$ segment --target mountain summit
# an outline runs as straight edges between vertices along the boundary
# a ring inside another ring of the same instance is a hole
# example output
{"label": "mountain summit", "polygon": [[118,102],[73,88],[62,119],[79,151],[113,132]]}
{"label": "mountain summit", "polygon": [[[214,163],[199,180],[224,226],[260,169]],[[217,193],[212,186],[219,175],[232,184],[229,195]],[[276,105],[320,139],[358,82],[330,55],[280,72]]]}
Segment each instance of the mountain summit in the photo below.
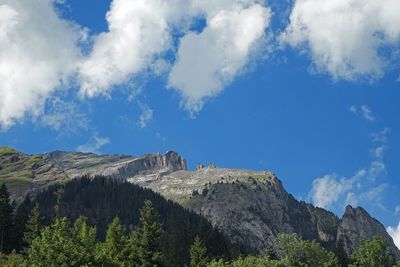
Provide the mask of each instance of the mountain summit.
{"label": "mountain summit", "polygon": [[368,239],[378,235],[386,239],[394,255],[400,259],[400,253],[382,224],[371,216],[362,208],[347,207],[345,213],[341,219],[331,212],[296,199],[285,190],[282,183],[275,174],[269,171],[257,171],[237,169],[218,168],[212,164],[207,167],[200,164],[195,171],[188,171],[185,159],[172,150],[162,154],[149,154],[138,157],[119,155],[98,155],[91,153],[69,152],[58,151],[36,155],[28,155],[3,146],[0,150],[0,182],[6,182],[14,198],[58,182],[63,182],[84,175],[94,176],[99,175],[106,176],[112,179],[121,179],[150,189],[205,217],[216,227],[222,230],[231,241],[243,243],[249,251],[259,251],[268,246],[272,246],[276,236],[280,233],[296,233],[304,239],[315,240],[328,248],[332,248],[340,242],[349,254],[364,239]]}

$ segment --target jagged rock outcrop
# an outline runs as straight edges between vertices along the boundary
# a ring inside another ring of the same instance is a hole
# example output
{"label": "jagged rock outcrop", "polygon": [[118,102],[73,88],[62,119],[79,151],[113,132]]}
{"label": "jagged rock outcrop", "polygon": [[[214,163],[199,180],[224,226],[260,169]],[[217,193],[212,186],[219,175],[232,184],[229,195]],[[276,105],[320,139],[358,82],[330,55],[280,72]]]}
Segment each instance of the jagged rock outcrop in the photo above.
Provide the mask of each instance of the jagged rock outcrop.
{"label": "jagged rock outcrop", "polygon": [[316,240],[327,248],[332,248],[338,240],[343,240],[346,251],[350,254],[363,238],[371,238],[376,235],[384,236],[396,257],[400,260],[400,253],[387,233],[383,225],[373,218],[362,208],[347,207],[344,216],[340,219],[333,213],[296,199],[285,190],[282,183],[272,172],[217,168],[213,165],[200,167],[193,171],[187,171],[186,160],[173,151],[169,151],[163,155],[159,154],[150,154],[139,157],[119,155],[98,155],[90,153],[65,152],[59,151],[37,155],[29,155],[7,148],[0,148],[0,182],[6,182],[14,198],[57,182],[61,182],[83,175],[102,175],[117,179],[125,179],[131,182],[151,189],[209,219],[214,226],[222,230],[232,241],[240,242],[253,251],[258,251],[273,243],[278,233],[296,233],[304,239]]}
{"label": "jagged rock outcrop", "polygon": [[400,252],[394,244],[392,239],[386,231],[384,226],[377,220],[370,215],[367,211],[360,207],[356,208],[350,207],[352,206],[347,206],[344,214],[341,220],[338,228],[337,239],[342,241],[345,250],[349,255],[353,250],[354,248],[358,246],[363,239],[370,239],[375,236],[379,236],[383,237],[390,246],[391,250],[398,260],[400,257]]}

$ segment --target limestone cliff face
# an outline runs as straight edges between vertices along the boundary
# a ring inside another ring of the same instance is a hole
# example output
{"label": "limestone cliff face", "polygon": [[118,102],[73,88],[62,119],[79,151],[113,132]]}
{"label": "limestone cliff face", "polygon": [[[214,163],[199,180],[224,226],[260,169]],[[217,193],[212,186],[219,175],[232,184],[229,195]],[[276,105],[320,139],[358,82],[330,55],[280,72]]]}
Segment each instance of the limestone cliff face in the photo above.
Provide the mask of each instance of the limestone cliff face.
{"label": "limestone cliff face", "polygon": [[56,182],[63,182],[78,176],[87,175],[93,176],[98,175],[102,175],[117,179],[128,179],[140,175],[152,175],[157,176],[171,172],[182,171],[187,169],[186,163],[185,159],[180,156],[175,152],[169,151],[164,154],[150,154],[138,157],[119,155],[98,155],[91,153],[68,152],[58,151],[44,154],[34,155],[29,155],[7,148],[0,148],[0,182],[6,182],[14,198],[22,196],[26,193],[42,188]]}
{"label": "limestone cliff face", "polygon": [[370,239],[377,235],[382,237],[386,240],[390,247],[394,255],[398,258],[400,258],[400,252],[394,244],[392,239],[386,231],[384,226],[377,220],[370,215],[362,207],[354,208],[347,205],[345,213],[342,218],[339,226],[337,236],[337,240],[342,240],[345,249],[348,253],[352,252],[354,248],[358,246],[360,242],[364,239]]}

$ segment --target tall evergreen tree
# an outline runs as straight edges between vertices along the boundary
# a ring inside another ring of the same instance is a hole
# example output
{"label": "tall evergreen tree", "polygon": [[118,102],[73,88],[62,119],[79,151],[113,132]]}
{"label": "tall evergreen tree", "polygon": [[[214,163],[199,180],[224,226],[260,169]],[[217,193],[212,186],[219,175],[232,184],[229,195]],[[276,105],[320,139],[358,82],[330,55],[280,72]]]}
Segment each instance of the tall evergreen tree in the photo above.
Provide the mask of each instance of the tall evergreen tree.
{"label": "tall evergreen tree", "polygon": [[206,248],[204,244],[198,236],[196,236],[193,244],[190,249],[190,266],[193,267],[205,267],[207,263],[207,253]]}
{"label": "tall evergreen tree", "polygon": [[153,206],[151,200],[146,200],[142,209],[141,208],[140,227],[137,233],[138,246],[137,246],[140,263],[140,267],[151,267],[162,266],[163,260],[163,256],[161,250],[161,244],[162,226],[159,220],[159,216]]}
{"label": "tall evergreen tree", "polygon": [[77,244],[77,247],[81,248],[79,257],[84,265],[84,263],[90,265],[95,264],[96,260],[95,255],[97,243],[96,236],[96,227],[89,227],[87,224],[87,217],[81,216],[75,221],[73,231],[74,238]]}
{"label": "tall evergreen tree", "polygon": [[107,230],[105,242],[100,245],[98,249],[97,256],[98,260],[101,261],[107,262],[106,266],[122,266],[126,260],[124,254],[125,248],[127,245],[127,238],[125,235],[125,230],[123,226],[122,226],[118,217],[115,217],[111,224],[109,225]]}
{"label": "tall evergreen tree", "polygon": [[10,195],[8,191],[7,186],[3,183],[0,187],[0,252],[10,252],[11,248],[12,230],[12,221],[13,223],[12,215],[12,211],[13,211],[12,207],[10,203]]}
{"label": "tall evergreen tree", "polygon": [[349,264],[349,257],[344,248],[343,240],[341,239],[340,239],[335,246],[333,250],[333,252],[337,258],[340,266],[345,267],[347,267]]}
{"label": "tall evergreen tree", "polygon": [[26,245],[29,246],[34,239],[39,236],[41,227],[40,210],[39,204],[37,202],[35,206],[31,211],[31,213],[28,220],[26,224],[26,229],[23,235],[23,240]]}
{"label": "tall evergreen tree", "polygon": [[58,188],[54,193],[54,194],[56,198],[56,203],[54,207],[54,218],[59,218],[60,216],[60,212],[61,200],[63,193],[64,195],[64,189],[62,188]]}

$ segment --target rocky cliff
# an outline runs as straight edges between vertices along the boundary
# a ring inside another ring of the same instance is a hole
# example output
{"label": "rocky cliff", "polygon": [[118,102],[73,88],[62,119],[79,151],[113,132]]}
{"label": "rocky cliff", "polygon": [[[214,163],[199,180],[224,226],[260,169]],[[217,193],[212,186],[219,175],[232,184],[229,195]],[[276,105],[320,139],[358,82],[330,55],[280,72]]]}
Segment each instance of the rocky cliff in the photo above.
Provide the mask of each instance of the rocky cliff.
{"label": "rocky cliff", "polygon": [[114,155],[97,155],[89,153],[63,152],[59,151],[38,155],[27,155],[8,148],[0,148],[0,181],[8,184],[14,197],[20,196],[27,192],[37,190],[55,182],[62,182],[83,175],[102,175],[117,179],[125,179],[131,182],[151,189],[209,219],[213,225],[219,228],[233,241],[245,244],[249,250],[258,251],[272,244],[278,233],[298,233],[303,239],[316,240],[327,248],[331,248],[341,239],[348,254],[364,239],[379,235],[386,239],[395,255],[400,259],[400,254],[383,225],[373,218],[362,208],[347,207],[344,216],[340,219],[331,212],[297,200],[285,190],[282,183],[272,172],[217,168],[212,164],[208,167],[201,166],[194,171],[187,171],[186,160],[171,150],[165,154],[151,154],[138,157]]}
{"label": "rocky cliff", "polygon": [[8,186],[14,198],[22,196],[26,193],[42,188],[56,182],[61,182],[69,180],[81,175],[102,175],[111,177],[117,179],[127,179],[140,175],[154,175],[154,177],[158,177],[163,174],[187,169],[186,161],[175,152],[169,151],[163,155],[159,154],[150,154],[138,157],[119,155],[98,155],[91,153],[68,152],[58,151],[43,154],[33,155],[29,155],[4,147],[0,147],[0,182],[5,182]]}

